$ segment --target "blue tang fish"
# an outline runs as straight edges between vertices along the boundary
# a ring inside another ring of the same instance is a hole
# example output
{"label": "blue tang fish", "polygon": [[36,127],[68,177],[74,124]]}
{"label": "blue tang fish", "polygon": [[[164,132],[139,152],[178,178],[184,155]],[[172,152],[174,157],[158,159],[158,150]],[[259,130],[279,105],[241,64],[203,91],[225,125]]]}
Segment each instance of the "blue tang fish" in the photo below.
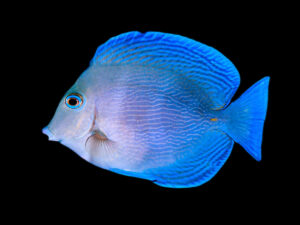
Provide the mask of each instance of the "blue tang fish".
{"label": "blue tang fish", "polygon": [[42,130],[49,136],[49,140],[58,141],[72,150],[85,160],[101,168],[125,175],[149,180],[160,186],[174,188],[185,188],[199,186],[214,177],[228,158],[235,142],[241,145],[255,160],[260,161],[263,128],[267,109],[269,77],[264,77],[232,103],[231,99],[239,86],[240,78],[238,71],[228,58],[215,49],[191,39],[179,35],[157,32],[128,32],[112,38],[98,48],[88,67],[63,97],[50,124]]}

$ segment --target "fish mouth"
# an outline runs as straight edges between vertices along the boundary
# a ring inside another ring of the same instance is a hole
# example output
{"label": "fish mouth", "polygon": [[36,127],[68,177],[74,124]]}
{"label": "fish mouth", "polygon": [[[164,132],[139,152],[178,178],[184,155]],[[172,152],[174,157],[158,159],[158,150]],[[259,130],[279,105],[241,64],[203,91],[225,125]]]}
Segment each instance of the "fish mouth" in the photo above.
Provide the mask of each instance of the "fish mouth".
{"label": "fish mouth", "polygon": [[51,141],[59,141],[61,140],[57,139],[53,133],[53,131],[52,133],[47,125],[46,128],[45,126],[42,130],[42,133],[48,136],[48,140]]}

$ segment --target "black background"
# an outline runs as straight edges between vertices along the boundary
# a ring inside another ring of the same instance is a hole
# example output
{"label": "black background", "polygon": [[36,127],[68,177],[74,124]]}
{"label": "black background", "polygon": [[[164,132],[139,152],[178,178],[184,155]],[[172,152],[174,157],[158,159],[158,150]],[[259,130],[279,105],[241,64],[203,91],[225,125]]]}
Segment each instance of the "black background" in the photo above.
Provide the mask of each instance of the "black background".
{"label": "black background", "polygon": [[[24,71],[26,78],[19,83],[24,86],[31,101],[27,102],[23,115],[27,117],[23,123],[26,129],[21,132],[27,137],[22,143],[21,166],[12,178],[14,189],[24,208],[31,202],[44,213],[49,205],[52,210],[62,209],[58,212],[63,214],[67,209],[79,214],[83,209],[92,208],[101,215],[111,211],[129,209],[134,217],[137,209],[153,216],[162,211],[167,217],[182,216],[191,217],[204,216],[204,211],[211,212],[228,210],[228,217],[237,212],[248,217],[268,216],[267,209],[279,211],[284,207],[280,202],[288,199],[287,194],[283,189],[289,181],[279,162],[283,160],[282,147],[279,136],[280,113],[276,104],[281,95],[278,91],[281,84],[280,65],[282,33],[288,34],[287,18],[281,14],[287,9],[278,7],[272,8],[268,6],[252,7],[245,5],[231,11],[215,6],[192,10],[197,5],[188,5],[187,9],[179,7],[175,10],[170,8],[164,8],[158,13],[158,6],[152,11],[147,11],[145,6],[139,6],[139,10],[125,11],[120,12],[104,6],[97,11],[90,8],[79,8],[73,11],[67,7],[42,7],[31,15],[27,13],[26,20],[20,22],[22,28],[15,30],[19,37],[23,37],[25,51],[31,54],[19,54],[19,58],[29,61]],[[83,160],[70,150],[56,142],[49,142],[47,137],[41,133],[41,129],[49,123],[61,98],[87,67],[98,46],[114,35],[135,30],[143,32],[156,31],[180,34],[204,43],[217,49],[232,61],[240,72],[241,83],[234,100],[257,81],[265,76],[270,76],[269,101],[262,147],[262,162],[257,162],[239,145],[235,144],[231,155],[219,173],[210,181],[198,187],[186,189],[172,189],[159,187],[148,181],[116,174],[96,167]],[[123,9],[119,4],[117,9]],[[167,212],[170,208],[172,213]]]}

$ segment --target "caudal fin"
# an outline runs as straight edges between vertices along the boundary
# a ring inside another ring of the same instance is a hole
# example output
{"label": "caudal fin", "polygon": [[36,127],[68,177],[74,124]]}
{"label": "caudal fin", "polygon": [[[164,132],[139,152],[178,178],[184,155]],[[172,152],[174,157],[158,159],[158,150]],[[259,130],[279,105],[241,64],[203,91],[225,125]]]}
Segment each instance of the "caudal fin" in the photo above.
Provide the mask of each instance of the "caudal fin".
{"label": "caudal fin", "polygon": [[262,160],[261,159],[261,149],[263,130],[264,123],[266,115],[268,100],[268,93],[269,77],[265,77],[256,83],[252,86],[235,101],[225,110],[226,123],[225,130],[228,135],[232,137],[233,140],[241,145],[252,157],[258,161]]}

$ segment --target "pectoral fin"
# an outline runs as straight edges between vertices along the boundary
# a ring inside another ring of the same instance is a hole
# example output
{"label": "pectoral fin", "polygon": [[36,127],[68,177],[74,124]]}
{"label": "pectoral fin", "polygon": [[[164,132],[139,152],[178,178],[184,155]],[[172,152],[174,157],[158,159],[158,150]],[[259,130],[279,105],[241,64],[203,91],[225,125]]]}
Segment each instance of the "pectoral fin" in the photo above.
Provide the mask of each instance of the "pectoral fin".
{"label": "pectoral fin", "polygon": [[89,154],[91,161],[99,157],[107,156],[111,151],[113,143],[112,141],[107,138],[105,134],[100,131],[96,131],[86,140],[85,147],[87,152],[89,152]]}

